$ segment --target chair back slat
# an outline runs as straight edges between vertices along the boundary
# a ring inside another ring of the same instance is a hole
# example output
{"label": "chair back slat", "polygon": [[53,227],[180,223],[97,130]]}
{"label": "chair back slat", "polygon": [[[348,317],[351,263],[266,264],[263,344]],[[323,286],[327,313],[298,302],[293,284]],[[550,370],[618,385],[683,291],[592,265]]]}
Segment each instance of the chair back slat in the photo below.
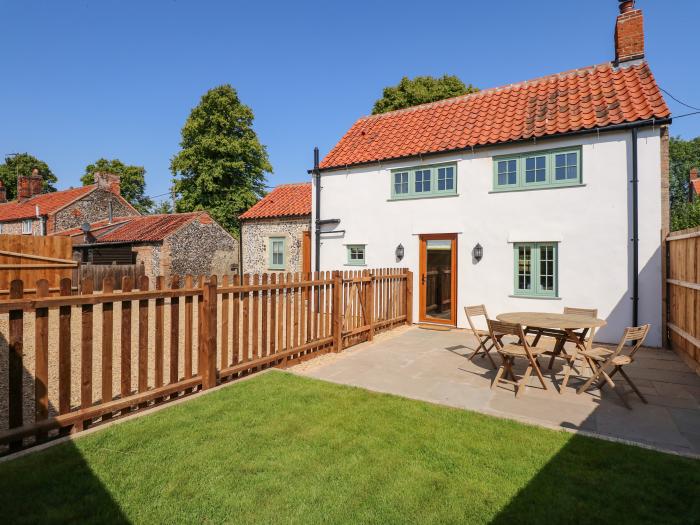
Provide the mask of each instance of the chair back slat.
{"label": "chair back slat", "polygon": [[488,323],[489,318],[484,304],[480,305],[469,306],[463,307],[469,324],[472,330],[476,334],[477,329],[474,323],[473,317],[484,316]]}
{"label": "chair back slat", "polygon": [[502,348],[501,338],[506,335],[512,335],[518,337],[521,343],[528,347],[528,344],[523,331],[523,327],[519,324],[515,323],[511,323],[495,320],[488,319],[488,325],[491,336],[495,343],[498,349]]}
{"label": "chair back slat", "polygon": [[598,309],[592,309],[572,307],[564,307],[563,313],[566,314],[579,315],[583,315],[596,318],[598,314]]}
{"label": "chair back slat", "polygon": [[646,324],[638,327],[630,327],[626,328],[623,336],[622,345],[629,342],[635,342],[628,356],[632,359],[634,355],[643,344],[650,329],[650,324]]}

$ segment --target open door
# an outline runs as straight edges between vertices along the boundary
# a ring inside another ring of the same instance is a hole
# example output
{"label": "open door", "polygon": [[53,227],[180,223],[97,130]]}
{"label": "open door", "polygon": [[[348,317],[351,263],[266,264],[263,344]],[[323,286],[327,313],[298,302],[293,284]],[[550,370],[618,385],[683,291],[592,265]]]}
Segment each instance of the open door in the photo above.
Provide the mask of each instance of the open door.
{"label": "open door", "polygon": [[420,236],[419,287],[419,318],[421,322],[436,323],[456,326],[457,288],[457,234],[427,234]]}

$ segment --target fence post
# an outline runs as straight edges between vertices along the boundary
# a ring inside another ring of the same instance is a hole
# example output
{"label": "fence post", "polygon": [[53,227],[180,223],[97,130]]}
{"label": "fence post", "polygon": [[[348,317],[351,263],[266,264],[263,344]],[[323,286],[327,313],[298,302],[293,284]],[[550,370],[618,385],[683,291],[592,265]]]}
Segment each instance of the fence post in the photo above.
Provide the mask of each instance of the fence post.
{"label": "fence post", "polygon": [[209,282],[203,283],[203,303],[200,312],[202,315],[202,320],[199,324],[202,331],[200,338],[200,350],[199,355],[200,365],[199,369],[202,376],[202,389],[205,390],[216,386],[216,358],[217,336],[217,281],[215,275],[210,278]]}
{"label": "fence post", "polygon": [[[23,423],[23,315],[23,309],[9,310],[9,360],[8,373],[9,401],[8,406],[9,428],[21,427]],[[23,280],[12,280],[9,289],[9,299],[23,299]],[[9,443],[11,452],[22,447],[22,439]]]}
{"label": "fence post", "polygon": [[364,308],[366,321],[369,326],[368,341],[372,341],[374,336],[374,318],[373,314],[374,306],[374,277],[371,271],[366,270],[362,273],[371,279],[365,283],[366,288],[365,289]]}
{"label": "fence post", "polygon": [[406,305],[406,324],[411,326],[412,322],[413,294],[413,272],[407,269],[406,274],[406,291],[405,295]]}
{"label": "fence post", "polygon": [[338,271],[333,271],[333,286],[332,309],[332,322],[333,344],[334,352],[338,352],[342,351],[342,340],[343,316],[341,311],[342,307],[342,296],[343,282],[341,273]]}

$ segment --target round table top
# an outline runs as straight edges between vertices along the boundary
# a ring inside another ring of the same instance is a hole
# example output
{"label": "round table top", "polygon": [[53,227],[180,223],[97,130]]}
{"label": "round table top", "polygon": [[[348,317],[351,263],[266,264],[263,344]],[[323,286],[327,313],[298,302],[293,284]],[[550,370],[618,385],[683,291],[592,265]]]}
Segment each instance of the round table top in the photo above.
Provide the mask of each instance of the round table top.
{"label": "round table top", "polygon": [[604,326],[607,324],[605,320],[584,315],[534,312],[510,312],[495,316],[500,321],[520,324],[525,326],[549,329],[573,329],[596,328]]}

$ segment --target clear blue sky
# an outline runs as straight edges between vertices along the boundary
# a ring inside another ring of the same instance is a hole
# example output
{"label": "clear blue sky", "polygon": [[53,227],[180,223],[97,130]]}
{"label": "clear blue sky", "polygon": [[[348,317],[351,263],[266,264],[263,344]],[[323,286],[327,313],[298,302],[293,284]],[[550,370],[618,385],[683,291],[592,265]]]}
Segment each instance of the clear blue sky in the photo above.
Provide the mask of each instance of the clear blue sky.
{"label": "clear blue sky", "polygon": [[[613,56],[613,31],[617,8],[617,0],[524,0],[432,2],[386,1],[319,2],[291,1],[280,2],[184,1],[0,0],[0,57],[0,155],[27,151],[46,161],[59,178],[59,188],[77,185],[86,165],[101,156],[147,167],[147,193],[154,196],[169,191],[169,160],[178,150],[181,126],[206,89],[230,82],[256,114],[255,128],[262,143],[267,146],[274,170],[268,184],[306,180],[314,144],[325,154],[357,118],[368,113],[384,86],[397,83],[402,76],[453,74],[484,89],[611,60]],[[645,14],[647,56],[659,84],[685,102],[700,107],[700,39],[697,35],[700,6],[698,0],[637,0]],[[678,119],[671,133],[689,138],[700,135],[700,116]],[[691,111],[666,98],[676,116]]]}

